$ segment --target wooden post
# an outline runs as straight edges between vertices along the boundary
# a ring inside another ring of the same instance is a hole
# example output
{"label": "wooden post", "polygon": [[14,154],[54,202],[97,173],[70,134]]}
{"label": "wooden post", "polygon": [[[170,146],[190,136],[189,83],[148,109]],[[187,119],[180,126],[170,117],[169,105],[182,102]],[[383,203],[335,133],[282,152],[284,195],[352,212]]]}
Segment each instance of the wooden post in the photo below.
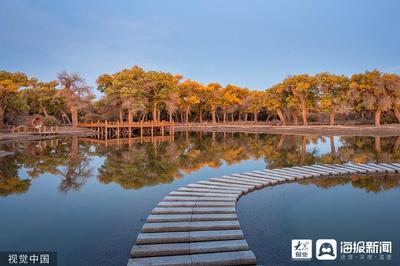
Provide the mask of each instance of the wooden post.
{"label": "wooden post", "polygon": [[108,129],[107,124],[107,120],[105,120],[105,137],[106,141],[108,137]]}

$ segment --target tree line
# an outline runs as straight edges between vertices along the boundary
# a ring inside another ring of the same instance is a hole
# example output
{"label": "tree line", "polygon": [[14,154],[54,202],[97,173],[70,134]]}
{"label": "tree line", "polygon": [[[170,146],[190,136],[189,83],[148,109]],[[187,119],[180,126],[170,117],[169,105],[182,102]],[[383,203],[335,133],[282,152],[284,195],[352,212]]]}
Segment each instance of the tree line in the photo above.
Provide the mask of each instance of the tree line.
{"label": "tree line", "polygon": [[350,76],[321,73],[315,75],[303,74],[290,76],[270,88],[263,90],[252,90],[231,84],[224,86],[215,82],[205,84],[170,73],[158,71],[147,71],[137,66],[111,74],[102,74],[96,79],[97,90],[105,95],[100,99],[95,99],[92,89],[79,74],[61,71],[55,81],[43,82],[19,72],[0,71],[0,127],[4,126],[4,121],[10,124],[16,124],[18,115],[41,114],[50,122],[63,121],[77,127],[78,119],[86,121],[111,120],[127,121],[166,120],[184,123],[200,122],[223,123],[238,121],[267,121],[282,125],[307,125],[312,121],[320,122],[326,118],[330,125],[336,124],[336,117],[340,116],[352,121],[359,120],[364,122],[373,121],[376,126],[380,126],[382,117],[389,122],[400,121],[400,75],[384,73],[377,70],[354,74]]}

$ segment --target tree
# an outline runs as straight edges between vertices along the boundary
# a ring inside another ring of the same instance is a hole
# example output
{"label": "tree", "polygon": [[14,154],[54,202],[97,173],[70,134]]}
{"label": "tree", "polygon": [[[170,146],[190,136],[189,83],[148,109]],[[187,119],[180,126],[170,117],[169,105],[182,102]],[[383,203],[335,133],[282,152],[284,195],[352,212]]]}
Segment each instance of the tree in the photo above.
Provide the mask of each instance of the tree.
{"label": "tree", "polygon": [[196,96],[195,92],[198,91],[201,86],[201,84],[192,80],[188,79],[178,85],[179,90],[179,94],[178,105],[180,108],[185,114],[185,123],[189,123],[189,113],[192,106],[197,104],[201,102],[200,101],[198,97]]}
{"label": "tree", "polygon": [[63,100],[58,93],[57,87],[58,83],[57,81],[43,82],[36,80],[32,80],[32,84],[30,88],[21,91],[24,100],[29,108],[29,113],[40,113],[47,117],[51,115],[56,115],[61,113],[65,109],[65,104]]}
{"label": "tree", "polygon": [[209,83],[205,88],[207,97],[207,101],[206,101],[210,109],[210,110],[212,117],[212,123],[216,123],[216,116],[217,108],[221,103],[221,94],[222,86],[218,83],[213,82],[215,83]]}
{"label": "tree", "polygon": [[163,72],[150,71],[145,73],[145,80],[143,85],[144,87],[145,94],[151,109],[152,109],[152,117],[154,121],[160,121],[160,112],[159,107],[160,103],[162,103],[168,98],[168,94],[173,91],[177,90],[178,79],[180,79],[180,76],[175,76],[169,73]]}
{"label": "tree", "polygon": [[237,97],[236,92],[238,89],[238,87],[231,84],[230,84],[225,87],[226,88],[221,89],[221,94],[222,92],[221,99],[221,105],[223,112],[223,122],[226,123],[227,119],[227,109],[232,106],[239,106],[241,102],[241,100]]}
{"label": "tree", "polygon": [[303,125],[308,125],[307,116],[308,109],[314,106],[316,93],[315,92],[314,82],[314,78],[305,73],[300,75],[296,75],[289,77],[282,82],[285,91],[289,93],[288,97],[285,99],[288,103],[288,107],[298,107],[301,112],[303,123]]}
{"label": "tree", "polygon": [[319,98],[319,102],[318,106],[319,110],[325,112],[329,112],[330,116],[330,125],[335,125],[335,117],[337,113],[342,113],[346,112],[349,108],[348,94],[349,86],[349,79],[342,75],[340,76],[327,73],[321,73],[317,74],[315,78],[317,91]]}
{"label": "tree", "polygon": [[254,119],[254,123],[258,121],[258,115],[261,110],[266,104],[266,93],[261,91],[250,91],[249,95],[248,96],[248,102],[247,111],[253,114]]}
{"label": "tree", "polygon": [[370,111],[374,112],[374,122],[376,127],[381,127],[381,113],[387,111],[392,108],[395,97],[394,96],[395,90],[390,89],[392,88],[389,81],[389,77],[384,78],[381,72],[375,70],[373,71],[366,71],[365,73],[355,74],[351,77],[350,90],[355,108],[359,110],[363,108]]}
{"label": "tree", "polygon": [[275,85],[271,88],[266,90],[265,93],[265,98],[266,102],[265,107],[266,105],[267,110],[274,111],[276,112],[281,122],[284,126],[286,125],[286,121],[285,117],[283,113],[283,107],[284,109],[286,103],[285,102],[283,97],[284,87],[282,83],[280,83]]}
{"label": "tree", "polygon": [[59,94],[65,101],[70,111],[72,120],[72,126],[77,128],[78,124],[78,111],[85,106],[88,105],[93,98],[90,88],[86,83],[84,79],[77,73],[68,73],[65,71],[61,71],[58,75],[58,81],[63,88],[59,91]]}
{"label": "tree", "polygon": [[4,118],[8,107],[12,104],[12,100],[17,94],[21,88],[29,86],[31,82],[28,78],[26,74],[19,72],[14,73],[5,71],[0,71],[0,128],[4,128]]}

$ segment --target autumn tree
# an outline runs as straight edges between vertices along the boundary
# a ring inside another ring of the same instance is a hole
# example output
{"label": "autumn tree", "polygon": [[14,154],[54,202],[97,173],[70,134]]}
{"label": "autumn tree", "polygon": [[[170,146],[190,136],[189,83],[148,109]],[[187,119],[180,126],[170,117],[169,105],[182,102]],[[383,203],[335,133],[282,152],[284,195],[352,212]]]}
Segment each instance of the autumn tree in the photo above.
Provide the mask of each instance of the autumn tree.
{"label": "autumn tree", "polygon": [[226,123],[227,119],[227,109],[232,106],[239,106],[241,103],[241,98],[240,100],[236,94],[237,90],[238,92],[238,87],[231,84],[230,84],[223,88],[221,90],[221,99],[220,104],[222,108],[223,114],[223,123]]}
{"label": "autumn tree", "polygon": [[89,104],[93,97],[90,87],[86,83],[84,79],[77,73],[69,73],[65,71],[61,71],[58,75],[58,82],[62,87],[60,91],[59,90],[59,95],[64,99],[68,107],[71,114],[73,128],[78,126],[78,111],[82,108]]}
{"label": "autumn tree", "polygon": [[213,82],[215,83],[210,83],[205,87],[207,98],[207,103],[211,113],[212,119],[212,123],[216,123],[216,115],[218,106],[221,104],[221,94],[222,86],[218,83]]}
{"label": "autumn tree", "polygon": [[283,111],[285,107],[285,101],[283,95],[284,90],[284,86],[280,83],[275,85],[271,88],[266,90],[265,93],[265,106],[267,110],[276,112],[280,120],[283,125],[286,125],[286,120]]}
{"label": "autumn tree", "polygon": [[389,89],[389,84],[388,79],[383,77],[382,73],[376,70],[372,71],[366,71],[365,73],[355,74],[351,77],[350,90],[355,108],[359,110],[362,108],[374,112],[374,120],[375,126],[380,127],[381,125],[381,116],[382,112],[388,111],[392,108],[394,100],[393,90]]}
{"label": "autumn tree", "polygon": [[10,105],[17,94],[21,88],[30,86],[30,80],[25,73],[17,72],[14,73],[5,71],[0,71],[0,128],[4,128],[4,119],[7,109]]}
{"label": "autumn tree", "polygon": [[201,86],[201,84],[195,81],[193,81],[189,79],[190,80],[186,80],[178,85],[179,91],[178,105],[179,107],[185,115],[185,123],[189,123],[189,114],[192,107],[200,102],[199,98],[196,96],[195,92],[198,91]]}
{"label": "autumn tree", "polygon": [[315,94],[314,78],[305,73],[300,75],[296,75],[289,77],[282,82],[284,89],[288,94],[286,100],[288,104],[288,107],[297,107],[301,112],[303,123],[303,125],[308,125],[307,116],[308,110],[314,106],[316,93]]}
{"label": "autumn tree", "polygon": [[327,73],[321,73],[316,75],[315,79],[318,96],[319,110],[330,114],[330,125],[335,125],[335,117],[337,113],[342,113],[346,112],[349,108],[348,94],[349,86],[349,79],[345,76],[342,75],[340,76]]}

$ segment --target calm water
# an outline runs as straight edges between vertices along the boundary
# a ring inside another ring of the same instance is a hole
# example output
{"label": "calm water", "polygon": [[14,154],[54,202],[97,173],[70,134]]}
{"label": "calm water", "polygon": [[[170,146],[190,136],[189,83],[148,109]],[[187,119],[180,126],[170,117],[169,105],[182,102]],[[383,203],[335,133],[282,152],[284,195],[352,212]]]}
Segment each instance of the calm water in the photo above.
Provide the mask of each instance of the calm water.
{"label": "calm water", "polygon": [[[0,144],[0,150],[12,151],[15,155],[0,159],[0,250],[52,250],[58,252],[59,265],[125,265],[132,246],[145,218],[161,198],[170,191],[183,185],[216,176],[252,170],[317,163],[364,162],[385,162],[400,161],[400,137],[377,138],[361,137],[318,137],[217,133],[177,133],[173,141],[140,144],[130,143],[111,144],[93,143],[77,138],[71,138],[39,142],[23,142]],[[242,198],[238,206],[239,216],[246,238],[258,257],[259,262],[268,265],[287,265],[290,261],[290,238],[335,238],[339,240],[393,240],[393,261],[386,261],[383,265],[397,265],[396,249],[399,245],[400,236],[397,227],[400,221],[396,204],[400,199],[399,180],[395,178],[370,177],[361,179],[316,180],[308,183],[294,183],[261,190]]]}

